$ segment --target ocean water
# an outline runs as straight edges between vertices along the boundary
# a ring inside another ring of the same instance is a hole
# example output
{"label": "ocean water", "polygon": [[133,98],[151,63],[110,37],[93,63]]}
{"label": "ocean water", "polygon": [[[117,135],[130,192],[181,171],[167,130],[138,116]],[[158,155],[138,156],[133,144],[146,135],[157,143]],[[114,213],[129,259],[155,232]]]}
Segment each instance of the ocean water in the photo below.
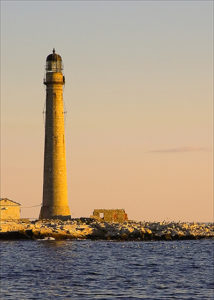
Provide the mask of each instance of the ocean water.
{"label": "ocean water", "polygon": [[39,241],[20,240],[18,241],[0,241],[1,299],[16,299],[20,300],[29,299],[111,299],[184,299],[203,300],[214,299],[214,285],[213,252],[214,240],[178,241],[128,242],[96,241]]}

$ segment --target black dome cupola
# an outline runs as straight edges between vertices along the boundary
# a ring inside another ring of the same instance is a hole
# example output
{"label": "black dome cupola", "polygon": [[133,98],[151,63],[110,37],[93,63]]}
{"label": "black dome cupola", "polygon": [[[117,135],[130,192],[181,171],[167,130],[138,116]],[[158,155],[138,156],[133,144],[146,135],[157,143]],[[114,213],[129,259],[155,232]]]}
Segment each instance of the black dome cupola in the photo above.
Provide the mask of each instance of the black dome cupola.
{"label": "black dome cupola", "polygon": [[46,61],[62,61],[62,59],[60,55],[55,53],[55,48],[53,48],[53,51],[51,55],[50,53],[47,57]]}

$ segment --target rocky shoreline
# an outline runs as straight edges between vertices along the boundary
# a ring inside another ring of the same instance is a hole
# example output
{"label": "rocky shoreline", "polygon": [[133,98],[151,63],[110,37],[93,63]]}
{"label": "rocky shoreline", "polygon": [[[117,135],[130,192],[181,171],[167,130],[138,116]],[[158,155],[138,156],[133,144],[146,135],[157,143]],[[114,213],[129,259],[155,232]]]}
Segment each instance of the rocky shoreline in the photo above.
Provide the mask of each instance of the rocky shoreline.
{"label": "rocky shoreline", "polygon": [[81,218],[79,219],[72,219],[67,221],[55,220],[38,220],[34,221],[22,220],[16,221],[2,220],[0,224],[0,239],[4,240],[29,239],[54,239],[58,240],[67,239],[73,240],[74,239],[109,240],[127,241],[140,240],[138,241],[159,240],[176,240],[193,239],[191,240],[206,238],[214,238],[214,223],[195,223],[173,222],[141,222],[129,221],[122,223],[110,223],[104,222],[91,218]]}

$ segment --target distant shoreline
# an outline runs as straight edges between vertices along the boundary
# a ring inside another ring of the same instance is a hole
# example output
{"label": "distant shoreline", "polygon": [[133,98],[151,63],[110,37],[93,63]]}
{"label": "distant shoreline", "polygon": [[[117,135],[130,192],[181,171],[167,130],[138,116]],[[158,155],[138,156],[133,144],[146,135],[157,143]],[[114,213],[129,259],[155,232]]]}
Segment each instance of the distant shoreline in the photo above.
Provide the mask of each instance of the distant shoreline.
{"label": "distant shoreline", "polygon": [[190,240],[214,238],[214,223],[195,223],[173,222],[141,222],[129,221],[122,223],[110,223],[104,222],[91,218],[81,218],[66,221],[56,220],[38,220],[34,221],[20,220],[15,221],[1,220],[0,225],[0,240],[17,240],[21,239],[34,240],[40,239],[65,240],[83,240],[87,239],[94,240],[134,241],[162,241],[185,240]]}

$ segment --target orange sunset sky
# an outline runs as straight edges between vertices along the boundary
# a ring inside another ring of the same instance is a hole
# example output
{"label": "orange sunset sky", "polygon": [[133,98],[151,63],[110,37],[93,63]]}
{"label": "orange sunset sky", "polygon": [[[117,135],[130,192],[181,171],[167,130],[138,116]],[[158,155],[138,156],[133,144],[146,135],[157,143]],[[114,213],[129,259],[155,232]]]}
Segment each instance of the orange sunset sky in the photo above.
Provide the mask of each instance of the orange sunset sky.
{"label": "orange sunset sky", "polygon": [[168,220],[185,221],[213,221],[213,1],[28,1],[1,1],[1,197],[7,197],[22,204],[22,217],[38,218],[42,198],[44,137],[44,118],[45,88],[43,84],[46,56],[52,52],[53,46],[62,57],[66,82],[64,91],[65,111],[66,151],[69,201],[72,217],[90,216],[94,208],[124,208],[130,219],[156,221]]}

